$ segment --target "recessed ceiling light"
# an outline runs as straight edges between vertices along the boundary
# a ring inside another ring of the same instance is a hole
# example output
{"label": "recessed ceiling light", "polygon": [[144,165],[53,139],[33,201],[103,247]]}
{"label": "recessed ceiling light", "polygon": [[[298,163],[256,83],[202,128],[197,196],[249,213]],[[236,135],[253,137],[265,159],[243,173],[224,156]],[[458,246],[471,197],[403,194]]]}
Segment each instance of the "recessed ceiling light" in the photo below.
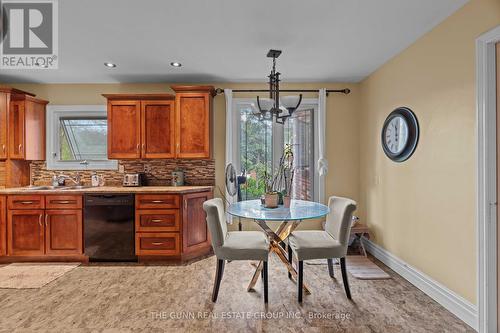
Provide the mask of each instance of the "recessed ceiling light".
{"label": "recessed ceiling light", "polygon": [[104,65],[109,68],[113,68],[117,67],[117,65],[113,63],[107,62],[105,62]]}
{"label": "recessed ceiling light", "polygon": [[180,67],[183,65],[181,63],[177,62],[171,62],[170,65],[174,67]]}

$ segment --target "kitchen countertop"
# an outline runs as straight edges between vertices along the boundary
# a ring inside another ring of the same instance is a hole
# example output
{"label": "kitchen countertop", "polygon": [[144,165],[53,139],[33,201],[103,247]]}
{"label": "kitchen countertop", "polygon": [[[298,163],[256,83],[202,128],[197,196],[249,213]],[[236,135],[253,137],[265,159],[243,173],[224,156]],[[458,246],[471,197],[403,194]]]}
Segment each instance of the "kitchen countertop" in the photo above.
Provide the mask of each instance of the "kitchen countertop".
{"label": "kitchen countertop", "polygon": [[36,187],[0,188],[0,195],[19,194],[59,194],[57,195],[69,194],[104,193],[162,193],[183,194],[188,193],[208,191],[213,189],[213,186],[180,186],[176,187],[172,186],[151,186],[133,187],[113,186],[91,187],[72,189],[36,189]]}

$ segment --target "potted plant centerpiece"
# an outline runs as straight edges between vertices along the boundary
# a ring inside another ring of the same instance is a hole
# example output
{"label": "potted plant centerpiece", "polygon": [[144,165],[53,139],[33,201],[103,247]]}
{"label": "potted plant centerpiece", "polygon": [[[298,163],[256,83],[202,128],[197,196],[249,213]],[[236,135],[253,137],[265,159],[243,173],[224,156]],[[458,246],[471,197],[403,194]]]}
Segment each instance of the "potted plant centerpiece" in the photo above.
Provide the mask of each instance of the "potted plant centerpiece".
{"label": "potted plant centerpiece", "polygon": [[266,193],[264,197],[264,206],[267,208],[276,208],[280,203],[286,207],[290,207],[291,198],[290,197],[292,188],[294,172],[293,163],[294,156],[290,145],[286,144],[285,148],[276,171],[273,176],[266,177]]}

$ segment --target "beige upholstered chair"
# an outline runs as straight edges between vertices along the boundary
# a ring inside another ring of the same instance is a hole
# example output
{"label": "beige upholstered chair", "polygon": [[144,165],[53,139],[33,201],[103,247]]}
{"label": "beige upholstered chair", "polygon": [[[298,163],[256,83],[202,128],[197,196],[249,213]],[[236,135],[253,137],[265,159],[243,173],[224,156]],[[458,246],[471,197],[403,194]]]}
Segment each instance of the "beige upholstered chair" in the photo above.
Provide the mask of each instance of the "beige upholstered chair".
{"label": "beige upholstered chair", "polygon": [[230,261],[241,260],[255,260],[263,262],[263,267],[262,276],[264,284],[264,302],[268,303],[268,261],[269,245],[267,237],[263,232],[257,231],[236,231],[228,232],[227,227],[223,201],[219,198],[215,198],[204,202],[203,208],[207,214],[207,221],[213,249],[217,258],[217,264],[215,280],[212,296],[212,301],[216,302],[226,260]]}
{"label": "beige upholstered chair", "polygon": [[318,230],[313,230],[295,231],[290,235],[288,249],[289,261],[292,262],[292,251],[298,260],[298,301],[302,303],[303,277],[303,261],[315,259],[327,259],[329,273],[332,278],[334,277],[333,268],[333,258],[340,258],[341,271],[345,290],[348,299],[351,299],[351,297],[346,269],[345,258],[347,251],[350,232],[352,215],[356,208],[356,202],[351,199],[333,196],[329,198],[329,204],[330,212],[327,217],[324,231]]}

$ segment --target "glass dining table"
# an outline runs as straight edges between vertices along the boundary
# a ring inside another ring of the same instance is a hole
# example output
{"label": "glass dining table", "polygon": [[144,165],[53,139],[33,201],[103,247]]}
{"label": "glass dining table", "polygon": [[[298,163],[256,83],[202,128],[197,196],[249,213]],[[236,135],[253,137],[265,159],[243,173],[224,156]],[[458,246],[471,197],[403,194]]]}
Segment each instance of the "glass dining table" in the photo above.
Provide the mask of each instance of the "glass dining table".
{"label": "glass dining table", "polygon": [[[253,221],[269,236],[270,252],[275,253],[279,259],[285,266],[291,275],[293,280],[297,280],[297,272],[291,263],[289,263],[286,252],[283,246],[284,242],[303,220],[321,218],[329,213],[329,208],[322,204],[314,202],[301,200],[292,200],[289,208],[280,205],[276,208],[266,208],[262,205],[260,200],[252,200],[237,202],[230,205],[227,211],[232,216],[254,220]],[[259,277],[263,267],[263,263],[259,261],[253,276],[247,289],[249,291],[253,289]],[[273,223],[279,223],[275,231],[268,226]],[[309,294],[309,288],[304,283],[304,291]]]}

